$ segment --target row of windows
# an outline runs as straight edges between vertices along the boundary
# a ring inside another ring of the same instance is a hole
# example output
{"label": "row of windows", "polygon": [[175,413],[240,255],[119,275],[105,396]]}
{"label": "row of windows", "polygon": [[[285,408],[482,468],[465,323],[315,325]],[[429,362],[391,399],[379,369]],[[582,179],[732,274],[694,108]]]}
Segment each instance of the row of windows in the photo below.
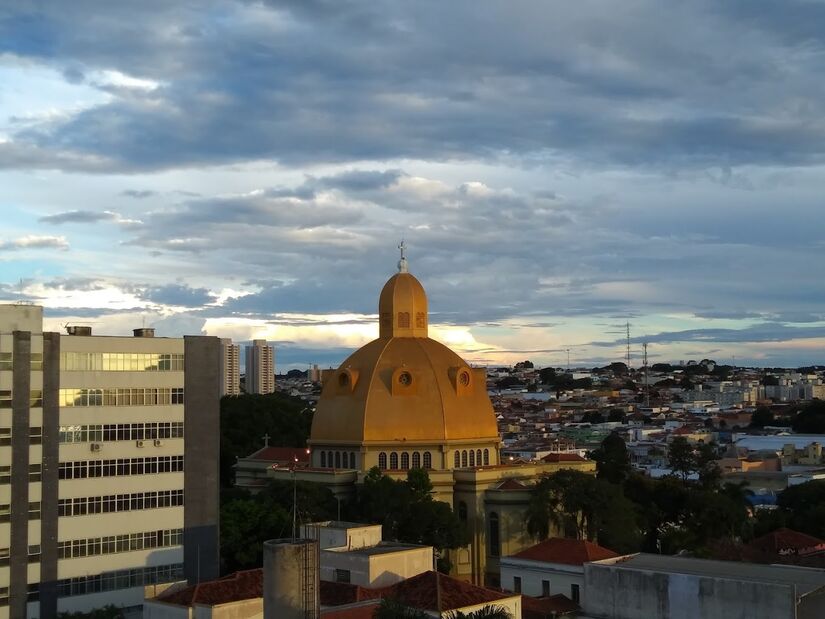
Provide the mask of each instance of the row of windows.
{"label": "row of windows", "polygon": [[96,575],[66,579],[58,581],[58,596],[63,597],[96,593],[176,581],[183,578],[183,564],[175,564],[114,571]]}
{"label": "row of windows", "polygon": [[[38,544],[28,546],[28,563],[34,563],[39,562],[41,555],[41,546]],[[0,548],[0,566],[8,566],[10,562],[10,548]]]}
{"label": "row of windows", "polygon": [[74,479],[121,476],[177,472],[183,471],[184,462],[182,454],[178,456],[163,456],[139,458],[129,458],[89,461],[60,462],[59,467],[59,479]]}
{"label": "row of windows", "polygon": [[58,542],[58,559],[65,559],[118,553],[182,545],[183,541],[183,529],[169,529],[94,538]]}
{"label": "row of windows", "polygon": [[431,452],[427,451],[423,452],[423,460],[421,452],[412,452],[412,461],[409,452],[402,452],[400,455],[400,467],[399,464],[399,455],[396,451],[389,454],[389,467],[388,467],[387,456],[386,452],[380,452],[378,458],[378,467],[383,470],[389,468],[391,470],[407,470],[411,468],[417,468],[432,469],[432,457]]}
{"label": "row of windows", "polygon": [[150,422],[144,423],[59,426],[59,443],[66,443],[105,442],[110,441],[167,439],[172,438],[184,438],[184,422]]}
{"label": "row of windows", "polygon": [[[29,427],[29,444],[42,444],[42,427],[37,426]],[[7,446],[11,445],[11,440],[12,430],[8,427],[0,427],[0,446]]]}
{"label": "row of windows", "polygon": [[321,451],[320,462],[320,466],[323,468],[357,468],[356,457],[355,452],[343,452]]}
{"label": "row of windows", "polygon": [[[36,464],[29,464],[29,473],[28,478],[30,482],[36,482],[41,481],[42,475],[42,465],[38,463]],[[0,485],[10,484],[11,474],[11,465],[2,465],[0,468]]]}
{"label": "row of windows", "polygon": [[[12,390],[0,390],[0,409],[12,409]],[[32,408],[42,407],[42,390],[31,390],[29,393],[29,407]]]}
{"label": "row of windows", "polygon": [[[0,371],[9,371],[13,370],[13,352],[0,352]],[[30,353],[30,371],[38,371],[42,370],[43,357],[41,353]]]}
{"label": "row of windows", "polygon": [[60,499],[58,505],[58,513],[59,517],[80,516],[90,514],[108,513],[181,506],[184,504],[183,490],[165,490],[90,497]]}
{"label": "row of windows", "polygon": [[60,356],[60,369],[66,371],[184,371],[184,354],[131,353],[71,352],[62,352]]}
{"label": "row of windows", "polygon": [[64,407],[123,406],[149,406],[169,404],[184,404],[184,388],[119,388],[117,389],[59,389],[59,406]]}
{"label": "row of windows", "polygon": [[[28,502],[28,520],[39,520],[41,517],[41,504],[38,500],[37,502]],[[11,514],[11,505],[7,504],[0,504],[0,522],[9,522]]]}
{"label": "row of windows", "polygon": [[486,466],[490,464],[490,458],[489,449],[482,450],[478,449],[476,450],[463,450],[454,452],[454,468],[481,466]]}

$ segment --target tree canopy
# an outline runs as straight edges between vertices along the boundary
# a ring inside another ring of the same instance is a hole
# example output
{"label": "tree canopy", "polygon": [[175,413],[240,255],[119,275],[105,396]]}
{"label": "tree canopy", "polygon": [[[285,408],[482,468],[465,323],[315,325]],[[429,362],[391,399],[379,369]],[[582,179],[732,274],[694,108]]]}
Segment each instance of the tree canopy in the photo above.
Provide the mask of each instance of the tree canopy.
{"label": "tree canopy", "polygon": [[599,447],[590,454],[591,459],[596,460],[597,472],[597,478],[616,484],[622,484],[631,472],[630,457],[624,439],[618,434],[613,432],[604,439]]}
{"label": "tree canopy", "polygon": [[792,427],[794,431],[798,433],[821,434],[825,434],[825,401],[819,400],[813,400],[804,406],[792,421]]}

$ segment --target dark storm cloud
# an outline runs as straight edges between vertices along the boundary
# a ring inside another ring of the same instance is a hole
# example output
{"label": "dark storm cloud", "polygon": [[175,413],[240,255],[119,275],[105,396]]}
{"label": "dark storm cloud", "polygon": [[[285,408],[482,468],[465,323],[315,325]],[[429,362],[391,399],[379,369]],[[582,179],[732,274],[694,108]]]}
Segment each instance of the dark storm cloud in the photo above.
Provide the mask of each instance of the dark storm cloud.
{"label": "dark storm cloud", "polygon": [[193,288],[184,284],[168,284],[163,286],[135,287],[126,291],[133,293],[141,299],[157,304],[175,306],[198,307],[215,302],[215,295],[205,288]]}
{"label": "dark storm cloud", "polygon": [[[196,6],[157,2],[135,4],[80,2],[71,14],[56,5],[7,4],[0,12],[0,49],[72,71],[72,79],[96,69],[113,69],[158,83],[155,89],[101,84],[115,95],[111,101],[60,120],[19,131],[0,165],[55,167],[67,169],[154,169],[265,158],[291,164],[398,158],[439,160],[514,157],[527,162],[561,156],[600,166],[734,166],[744,164],[804,164],[824,160],[825,130],[818,121],[825,107],[822,63],[804,62],[794,36],[776,37],[774,31],[799,32],[812,59],[822,39],[814,35],[818,9],[801,2],[738,4],[725,11],[712,2],[669,4],[640,1],[620,8],[590,1],[575,3],[522,2],[516,12],[508,2],[402,3],[205,2]],[[353,183],[377,180],[350,178]]]}
{"label": "dark storm cloud", "polygon": [[137,199],[143,199],[154,196],[158,193],[150,190],[139,190],[129,189],[121,192],[121,195]]}

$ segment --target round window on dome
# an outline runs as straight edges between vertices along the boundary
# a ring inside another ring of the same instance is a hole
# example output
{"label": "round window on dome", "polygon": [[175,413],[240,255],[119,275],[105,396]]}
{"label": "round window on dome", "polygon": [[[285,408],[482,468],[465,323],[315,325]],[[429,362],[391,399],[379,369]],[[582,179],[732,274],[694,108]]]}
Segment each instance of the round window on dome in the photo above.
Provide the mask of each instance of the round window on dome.
{"label": "round window on dome", "polygon": [[342,372],[339,376],[338,382],[340,387],[349,387],[350,383],[350,378],[347,372]]}
{"label": "round window on dome", "polygon": [[465,386],[469,385],[470,379],[469,373],[467,372],[461,372],[459,376],[459,383],[464,386]]}
{"label": "round window on dome", "polygon": [[398,377],[398,382],[403,385],[407,386],[412,384],[412,375],[408,372],[401,372]]}

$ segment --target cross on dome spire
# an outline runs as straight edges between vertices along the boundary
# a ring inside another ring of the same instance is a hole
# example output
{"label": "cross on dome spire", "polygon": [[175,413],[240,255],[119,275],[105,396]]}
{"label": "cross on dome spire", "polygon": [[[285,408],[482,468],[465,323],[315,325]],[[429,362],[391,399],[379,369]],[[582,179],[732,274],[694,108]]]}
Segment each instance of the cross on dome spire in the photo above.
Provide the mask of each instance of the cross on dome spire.
{"label": "cross on dome spire", "polygon": [[398,269],[399,273],[408,273],[408,264],[405,253],[406,247],[404,240],[402,239],[401,243],[397,246],[400,251],[400,259],[398,263]]}

